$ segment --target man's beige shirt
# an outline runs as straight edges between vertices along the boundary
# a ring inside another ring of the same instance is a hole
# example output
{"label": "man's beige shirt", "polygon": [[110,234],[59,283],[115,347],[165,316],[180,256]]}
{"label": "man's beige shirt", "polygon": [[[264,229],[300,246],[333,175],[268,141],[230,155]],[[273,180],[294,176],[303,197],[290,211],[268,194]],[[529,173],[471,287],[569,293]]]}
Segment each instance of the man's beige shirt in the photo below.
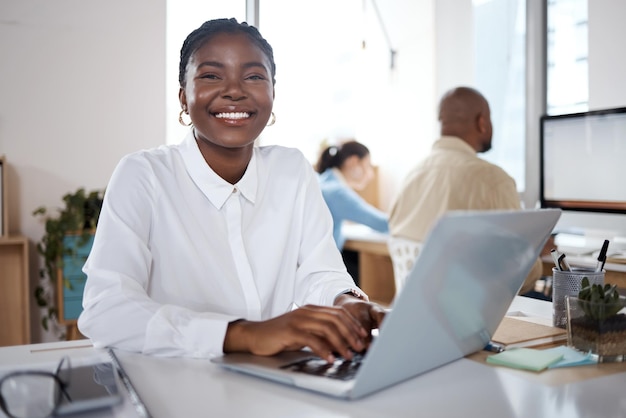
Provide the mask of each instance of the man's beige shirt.
{"label": "man's beige shirt", "polygon": [[[434,222],[444,213],[449,210],[483,210],[506,209],[517,210],[521,209],[520,200],[514,179],[499,167],[478,157],[475,150],[460,138],[449,136],[443,136],[433,144],[431,154],[409,173],[391,208],[389,220],[390,234],[420,242],[424,240]],[[526,282],[522,287],[520,294],[532,289],[534,283],[542,274],[541,263],[538,259]]]}

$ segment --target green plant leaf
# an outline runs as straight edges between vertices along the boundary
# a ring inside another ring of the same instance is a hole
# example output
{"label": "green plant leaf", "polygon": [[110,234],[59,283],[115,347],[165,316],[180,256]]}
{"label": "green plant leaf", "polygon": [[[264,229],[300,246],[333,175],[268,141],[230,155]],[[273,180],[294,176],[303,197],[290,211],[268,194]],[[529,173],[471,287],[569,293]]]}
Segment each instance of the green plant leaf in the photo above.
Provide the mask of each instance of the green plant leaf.
{"label": "green plant leaf", "polygon": [[594,284],[590,286],[587,277],[584,277],[580,285],[586,285],[580,289],[578,296],[578,304],[585,314],[587,316],[595,320],[604,320],[616,314],[622,309],[623,305],[616,285],[606,284]]}

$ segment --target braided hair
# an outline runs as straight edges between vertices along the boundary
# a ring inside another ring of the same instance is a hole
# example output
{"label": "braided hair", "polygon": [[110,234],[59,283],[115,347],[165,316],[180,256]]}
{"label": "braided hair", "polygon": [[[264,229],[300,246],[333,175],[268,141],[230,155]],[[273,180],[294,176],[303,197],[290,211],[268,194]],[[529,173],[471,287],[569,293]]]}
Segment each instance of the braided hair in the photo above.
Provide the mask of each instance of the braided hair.
{"label": "braided hair", "polygon": [[330,168],[340,168],[349,157],[356,155],[360,160],[369,155],[370,153],[369,149],[364,145],[356,141],[352,140],[339,145],[333,145],[328,147],[322,151],[316,164],[315,169],[320,174]]}
{"label": "braided hair", "polygon": [[179,75],[179,83],[181,87],[185,87],[185,78],[187,65],[193,53],[214,36],[221,33],[244,33],[262,50],[269,60],[271,68],[272,83],[275,84],[275,77],[276,69],[272,47],[261,35],[257,28],[249,25],[245,22],[240,23],[234,18],[227,19],[223,18],[207,21],[188,35],[183,44],[180,52]]}

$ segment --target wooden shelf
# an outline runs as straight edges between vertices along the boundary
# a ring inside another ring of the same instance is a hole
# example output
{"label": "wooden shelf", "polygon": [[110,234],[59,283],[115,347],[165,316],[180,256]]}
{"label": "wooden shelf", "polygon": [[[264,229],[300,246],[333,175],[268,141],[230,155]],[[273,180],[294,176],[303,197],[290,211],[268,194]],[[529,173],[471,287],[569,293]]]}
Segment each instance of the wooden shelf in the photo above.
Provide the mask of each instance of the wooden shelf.
{"label": "wooden shelf", "polygon": [[18,236],[5,236],[0,238],[0,324],[0,346],[30,344],[30,292],[28,268],[28,241],[26,237]]}

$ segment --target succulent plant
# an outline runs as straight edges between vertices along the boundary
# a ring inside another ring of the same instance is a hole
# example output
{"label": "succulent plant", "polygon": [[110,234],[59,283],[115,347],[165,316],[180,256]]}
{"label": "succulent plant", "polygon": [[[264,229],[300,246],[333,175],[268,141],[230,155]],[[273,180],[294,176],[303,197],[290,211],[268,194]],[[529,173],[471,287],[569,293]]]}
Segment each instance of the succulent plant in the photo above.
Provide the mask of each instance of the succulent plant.
{"label": "succulent plant", "polygon": [[604,284],[606,285],[595,284],[591,285],[587,277],[583,277],[581,284],[581,289],[578,295],[578,304],[584,310],[585,315],[596,320],[604,320],[618,313],[623,307],[623,305],[616,285]]}

